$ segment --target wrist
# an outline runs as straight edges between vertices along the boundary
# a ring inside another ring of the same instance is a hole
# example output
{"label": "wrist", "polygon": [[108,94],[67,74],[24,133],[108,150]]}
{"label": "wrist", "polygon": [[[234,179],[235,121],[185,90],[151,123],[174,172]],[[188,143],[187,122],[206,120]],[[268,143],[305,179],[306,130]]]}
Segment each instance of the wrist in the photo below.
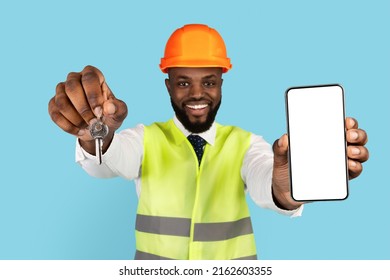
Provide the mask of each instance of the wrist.
{"label": "wrist", "polygon": [[291,194],[290,192],[281,192],[276,190],[274,186],[272,186],[272,195],[275,205],[279,208],[285,210],[294,210],[298,208],[305,203],[302,202],[298,202],[292,199]]}
{"label": "wrist", "polygon": [[95,155],[95,140],[83,140],[79,138],[78,137],[78,141],[83,150],[84,150],[88,153],[92,155]]}

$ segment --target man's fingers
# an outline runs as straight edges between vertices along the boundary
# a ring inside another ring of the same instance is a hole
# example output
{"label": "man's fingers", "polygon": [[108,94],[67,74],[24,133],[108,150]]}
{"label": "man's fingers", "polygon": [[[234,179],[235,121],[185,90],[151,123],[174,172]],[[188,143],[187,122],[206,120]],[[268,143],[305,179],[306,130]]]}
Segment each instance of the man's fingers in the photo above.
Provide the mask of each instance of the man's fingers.
{"label": "man's fingers", "polygon": [[56,88],[55,103],[58,109],[64,117],[77,127],[82,128],[87,126],[87,124],[77,111],[66,94],[65,91],[65,84],[63,83],[59,83]]}
{"label": "man's fingers", "polygon": [[349,159],[348,161],[349,179],[352,179],[357,177],[362,173],[363,169],[363,167],[361,163],[357,161]]}
{"label": "man's fingers", "polygon": [[121,100],[116,98],[113,94],[111,90],[105,82],[103,82],[102,87],[103,93],[104,91],[108,99],[104,102],[103,106],[103,110],[104,120],[108,126],[114,128],[114,129],[118,129],[127,115],[128,111],[126,103]]}
{"label": "man's fingers", "polygon": [[126,103],[121,100],[115,98],[111,98],[103,104],[104,120],[104,121],[107,125],[115,130],[119,128],[125,118],[126,118],[128,111]]}
{"label": "man's fingers", "polygon": [[349,129],[346,134],[347,140],[347,142],[352,144],[359,145],[364,145],[368,142],[368,138],[366,133],[364,130],[360,129]]}
{"label": "man's fingers", "polygon": [[277,164],[284,165],[282,164],[287,164],[288,160],[287,154],[288,148],[288,139],[287,134],[285,134],[282,136],[274,142],[273,146],[274,156],[274,162]]}
{"label": "man's fingers", "polygon": [[102,85],[104,81],[104,77],[102,73],[96,68],[91,66],[87,66],[82,70],[81,75],[81,83],[85,93],[88,102],[93,112],[96,117],[100,118],[103,112],[102,109],[102,105],[105,99],[102,89]]}
{"label": "man's fingers", "polygon": [[108,86],[106,82],[104,81],[101,86],[103,95],[105,98],[105,100],[107,100],[111,98],[115,98],[115,97],[111,90]]}
{"label": "man's fingers", "polygon": [[105,80],[103,73],[97,68],[93,66],[89,65],[87,66],[85,66],[81,73],[82,75],[86,73],[92,72],[98,77],[99,85],[102,85]]}
{"label": "man's fingers", "polygon": [[347,152],[348,158],[355,160],[353,161],[363,162],[367,161],[369,157],[369,153],[367,148],[363,146],[357,146],[349,145],[347,148]]}
{"label": "man's fingers", "polygon": [[[49,109],[49,114],[51,118],[60,128],[66,132],[76,136],[80,135],[79,134],[80,129],[73,124],[66,118],[62,115],[58,108],[56,104],[55,97],[53,97],[49,102],[48,111]],[[84,132],[80,133],[83,134],[83,133]]]}
{"label": "man's fingers", "polygon": [[113,132],[118,129],[127,115],[127,106],[123,101],[116,99],[106,83],[102,72],[98,69],[92,66],[87,66],[80,72],[72,72],[68,74],[66,81],[58,84],[56,88],[56,93],[49,103],[49,113],[53,121],[62,129],[68,133],[76,136],[82,140],[90,142],[92,138],[90,133],[88,127],[92,120],[102,117],[108,126],[111,132]]}
{"label": "man's fingers", "polygon": [[356,129],[358,128],[358,124],[357,120],[351,117],[346,117],[346,128],[349,129]]}
{"label": "man's fingers", "polygon": [[88,101],[81,83],[81,74],[73,72],[69,74],[65,83],[65,92],[71,102],[76,110],[86,123],[89,123],[95,116]]}
{"label": "man's fingers", "polygon": [[347,132],[346,134],[347,142],[353,144],[360,145],[364,145],[368,142],[368,138],[366,132],[363,130],[358,128],[358,123],[356,119],[347,116],[346,121],[346,126]]}

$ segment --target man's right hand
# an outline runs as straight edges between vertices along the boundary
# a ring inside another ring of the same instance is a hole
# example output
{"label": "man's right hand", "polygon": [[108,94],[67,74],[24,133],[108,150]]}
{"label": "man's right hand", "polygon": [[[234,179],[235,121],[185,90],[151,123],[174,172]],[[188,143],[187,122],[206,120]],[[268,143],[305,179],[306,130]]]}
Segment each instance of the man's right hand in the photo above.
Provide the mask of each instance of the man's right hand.
{"label": "man's right hand", "polygon": [[56,88],[56,95],[49,101],[48,110],[52,120],[63,130],[79,138],[81,146],[89,153],[95,154],[95,143],[88,129],[89,125],[98,118],[102,117],[103,121],[109,128],[109,133],[104,140],[103,151],[104,153],[109,146],[113,137],[114,133],[121,125],[127,114],[127,106],[123,101],[116,99],[106,83],[103,75],[100,70],[92,66],[87,66],[80,72],[72,72],[68,74],[66,81],[58,84]]}

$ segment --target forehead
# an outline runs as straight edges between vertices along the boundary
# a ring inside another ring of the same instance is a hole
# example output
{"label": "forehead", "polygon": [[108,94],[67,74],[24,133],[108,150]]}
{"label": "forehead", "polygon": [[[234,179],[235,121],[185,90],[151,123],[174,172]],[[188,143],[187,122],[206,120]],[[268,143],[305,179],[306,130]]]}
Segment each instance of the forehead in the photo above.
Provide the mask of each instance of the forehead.
{"label": "forehead", "polygon": [[175,67],[168,70],[168,74],[170,78],[181,77],[186,77],[195,79],[198,78],[209,77],[213,76],[217,77],[217,78],[222,76],[222,68],[216,67],[204,67],[200,68],[180,67]]}

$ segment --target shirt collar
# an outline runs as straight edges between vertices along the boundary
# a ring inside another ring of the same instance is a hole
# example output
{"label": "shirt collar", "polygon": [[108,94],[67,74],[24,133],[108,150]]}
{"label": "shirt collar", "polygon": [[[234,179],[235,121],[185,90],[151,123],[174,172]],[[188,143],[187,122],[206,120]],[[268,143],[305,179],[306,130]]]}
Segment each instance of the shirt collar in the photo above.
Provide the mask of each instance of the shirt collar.
{"label": "shirt collar", "polygon": [[201,136],[208,144],[213,145],[214,145],[215,141],[216,133],[216,124],[214,121],[213,123],[209,130],[206,131],[201,133],[192,133],[185,128],[182,123],[178,120],[176,116],[174,116],[173,120],[175,124],[183,134],[187,137],[192,134]]}

